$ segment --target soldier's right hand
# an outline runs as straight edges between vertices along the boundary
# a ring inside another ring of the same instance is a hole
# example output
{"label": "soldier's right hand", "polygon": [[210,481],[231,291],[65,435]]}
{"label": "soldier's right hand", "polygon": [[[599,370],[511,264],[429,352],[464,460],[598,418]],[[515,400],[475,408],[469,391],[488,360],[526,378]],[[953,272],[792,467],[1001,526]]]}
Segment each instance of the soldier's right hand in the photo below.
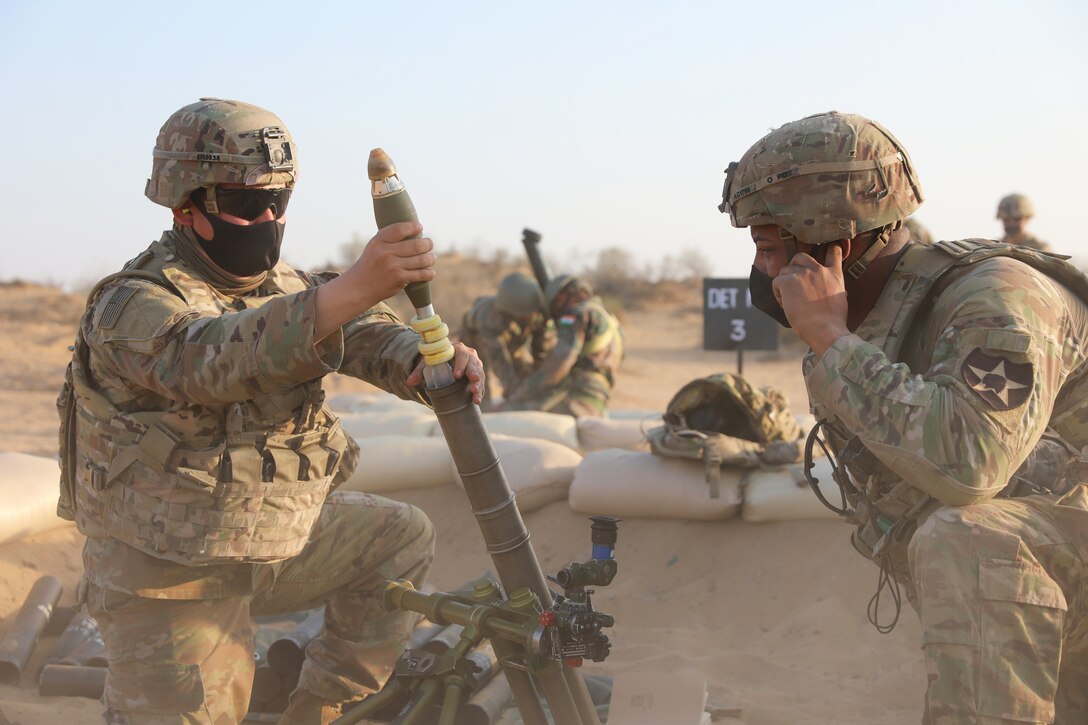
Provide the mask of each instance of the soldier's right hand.
{"label": "soldier's right hand", "polygon": [[409,239],[423,230],[417,222],[404,222],[390,225],[379,231],[368,243],[358,260],[344,273],[318,288],[316,306],[315,341],[322,340],[350,320],[386,299],[395,296],[409,283],[433,280],[436,257],[432,252],[433,244],[429,238]]}
{"label": "soldier's right hand", "polygon": [[376,302],[395,296],[411,282],[428,282],[436,276],[433,267],[436,261],[432,240],[424,237],[410,238],[423,232],[421,225],[415,222],[402,222],[385,226],[369,241],[360,257],[343,275],[351,280],[361,295]]}

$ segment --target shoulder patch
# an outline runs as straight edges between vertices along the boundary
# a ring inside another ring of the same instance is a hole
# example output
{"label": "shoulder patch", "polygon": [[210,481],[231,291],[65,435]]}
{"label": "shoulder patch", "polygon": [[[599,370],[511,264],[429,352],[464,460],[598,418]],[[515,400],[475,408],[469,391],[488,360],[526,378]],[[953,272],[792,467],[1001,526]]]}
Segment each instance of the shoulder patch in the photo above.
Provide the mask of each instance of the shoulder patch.
{"label": "shoulder patch", "polygon": [[128,286],[122,286],[115,289],[103,309],[98,324],[101,329],[112,329],[116,324],[125,305],[136,294],[136,288]]}
{"label": "shoulder patch", "polygon": [[574,324],[578,318],[575,315],[567,314],[561,316],[558,321],[559,325],[569,326]]}
{"label": "shoulder patch", "polygon": [[999,411],[1007,411],[1025,404],[1032,390],[1034,373],[1032,362],[1016,363],[1005,358],[987,354],[980,348],[976,348],[965,358],[961,371],[964,380],[970,388],[992,408]]}

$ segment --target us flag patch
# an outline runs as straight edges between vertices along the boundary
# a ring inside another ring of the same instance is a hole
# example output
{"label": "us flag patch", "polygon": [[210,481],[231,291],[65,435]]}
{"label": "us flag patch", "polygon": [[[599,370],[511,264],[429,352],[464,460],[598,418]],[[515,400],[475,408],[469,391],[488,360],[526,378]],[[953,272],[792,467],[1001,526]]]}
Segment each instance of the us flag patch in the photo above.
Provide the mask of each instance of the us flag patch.
{"label": "us flag patch", "polygon": [[1003,411],[1015,408],[1025,403],[1032,391],[1033,375],[1033,367],[1031,363],[1015,363],[1001,357],[995,357],[976,348],[965,360],[961,369],[964,381],[977,394],[993,409]]}

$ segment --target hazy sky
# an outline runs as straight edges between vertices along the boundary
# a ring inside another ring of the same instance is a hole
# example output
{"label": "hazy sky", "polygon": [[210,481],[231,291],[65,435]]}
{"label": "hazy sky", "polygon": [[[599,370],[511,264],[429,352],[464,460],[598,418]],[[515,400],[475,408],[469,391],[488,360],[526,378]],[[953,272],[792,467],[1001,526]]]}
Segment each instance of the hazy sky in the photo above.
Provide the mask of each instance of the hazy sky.
{"label": "hazy sky", "polygon": [[549,258],[563,265],[583,264],[604,247],[623,246],[647,264],[692,247],[709,257],[718,276],[747,276],[753,249],[746,230],[735,230],[717,210],[725,167],[772,127],[814,113],[835,109],[871,116],[896,134],[914,158],[928,200],[916,215],[938,238],[1000,235],[994,214],[998,198],[1015,190],[1031,196],[1039,212],[1031,230],[1085,264],[1088,246],[1081,222],[1088,182],[1088,2],[682,2],[363,2],[128,3],[0,0],[0,127],[5,172],[0,177],[0,278],[84,285],[120,267],[169,226],[169,212],[142,197],[157,129],[174,110],[203,96],[234,98],[270,108],[286,122],[300,147],[301,179],[291,203],[283,255],[302,267],[322,265],[355,233],[369,237],[374,231],[365,167],[369,149],[381,145],[397,163],[428,232],[440,248],[506,248],[519,255],[521,228],[540,230]]}

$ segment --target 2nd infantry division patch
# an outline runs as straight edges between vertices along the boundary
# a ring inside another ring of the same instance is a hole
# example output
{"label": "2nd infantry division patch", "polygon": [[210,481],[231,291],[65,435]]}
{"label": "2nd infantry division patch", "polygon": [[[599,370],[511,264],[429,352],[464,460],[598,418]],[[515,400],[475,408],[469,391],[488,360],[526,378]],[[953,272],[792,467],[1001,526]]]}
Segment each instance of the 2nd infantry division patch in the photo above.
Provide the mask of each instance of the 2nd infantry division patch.
{"label": "2nd infantry division patch", "polygon": [[977,348],[968,355],[961,370],[965,383],[989,405],[996,410],[1003,411],[1015,408],[1023,404],[1031,394],[1033,379],[1033,367],[1031,363],[1015,363],[1003,358],[990,355]]}

